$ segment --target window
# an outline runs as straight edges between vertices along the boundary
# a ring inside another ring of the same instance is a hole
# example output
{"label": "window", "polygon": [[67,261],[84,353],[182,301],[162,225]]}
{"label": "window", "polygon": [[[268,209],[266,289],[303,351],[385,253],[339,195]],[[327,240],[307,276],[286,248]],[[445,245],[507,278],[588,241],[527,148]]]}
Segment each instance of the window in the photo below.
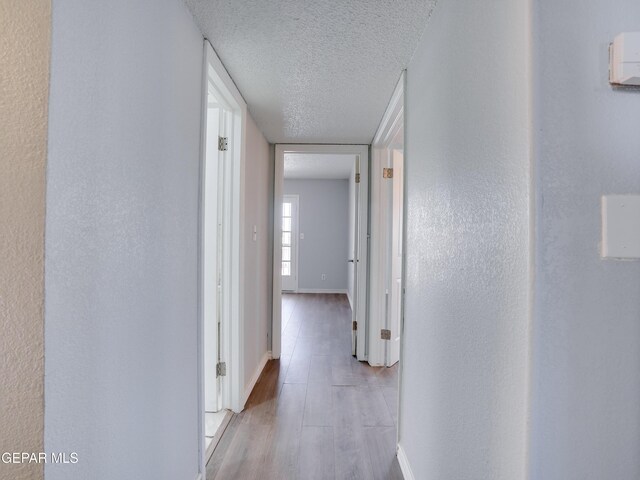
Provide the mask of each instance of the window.
{"label": "window", "polygon": [[283,202],[282,221],[282,276],[290,276],[291,272],[292,230],[292,204],[289,202]]}

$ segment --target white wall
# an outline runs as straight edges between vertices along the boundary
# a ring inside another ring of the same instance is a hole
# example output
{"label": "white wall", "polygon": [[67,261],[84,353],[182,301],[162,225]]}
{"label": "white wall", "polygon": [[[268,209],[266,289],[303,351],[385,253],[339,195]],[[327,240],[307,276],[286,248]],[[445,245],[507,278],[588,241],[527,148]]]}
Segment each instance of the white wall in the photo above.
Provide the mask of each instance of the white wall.
{"label": "white wall", "polygon": [[[284,194],[299,194],[299,232],[305,236],[304,240],[299,240],[298,289],[327,290],[347,291],[347,269],[349,230],[348,210],[349,206],[349,181],[345,179],[334,180],[322,179],[284,179]],[[322,273],[326,274],[326,281],[321,279]]]}
{"label": "white wall", "polygon": [[72,466],[45,465],[47,480],[136,478],[195,479],[199,466],[197,341],[198,303],[198,227],[202,38],[184,4],[178,0],[153,0],[94,2],[70,0],[53,2],[53,20],[46,236],[45,371],[45,447],[48,452],[78,452],[79,463]]}
{"label": "white wall", "polygon": [[530,297],[529,184],[530,180],[529,103],[529,11],[528,0],[440,1],[408,68],[406,159],[407,190],[406,297],[400,426],[400,444],[407,456],[415,478],[516,480],[526,477],[526,458]]}
{"label": "white wall", "polygon": [[[50,2],[46,0],[8,0],[0,2],[0,113],[0,323],[2,327],[0,345],[0,452],[43,452],[44,418],[44,344],[43,340],[45,189],[48,90],[50,50]],[[0,480],[42,479],[43,464],[4,464],[0,466]]]}
{"label": "white wall", "polygon": [[537,249],[536,321],[533,344],[533,396],[531,480],[639,479],[640,475],[640,378],[638,371],[640,359],[640,263],[599,259],[601,231],[600,197],[604,194],[640,194],[640,91],[614,91],[608,84],[607,48],[619,32],[640,30],[640,3],[632,0],[573,0],[567,1],[539,0],[535,2],[536,79],[536,114]]}
{"label": "white wall", "polygon": [[[245,231],[244,248],[244,368],[244,383],[246,396],[250,393],[253,383],[260,372],[261,364],[269,348],[268,335],[271,321],[272,269],[271,250],[272,236],[269,221],[269,213],[272,209],[273,197],[272,187],[273,183],[272,162],[269,145],[251,117],[247,115],[245,143],[246,152],[245,163],[244,227]],[[256,241],[253,240],[254,225],[257,227]]]}

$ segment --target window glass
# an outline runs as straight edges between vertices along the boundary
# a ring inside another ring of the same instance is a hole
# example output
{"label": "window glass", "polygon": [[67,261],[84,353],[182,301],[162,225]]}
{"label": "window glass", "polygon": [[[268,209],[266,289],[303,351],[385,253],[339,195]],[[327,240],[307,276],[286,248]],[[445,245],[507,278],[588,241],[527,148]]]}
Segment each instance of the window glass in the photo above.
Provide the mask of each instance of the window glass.
{"label": "window glass", "polygon": [[283,260],[282,265],[282,276],[290,276],[290,262],[284,262]]}
{"label": "window glass", "polygon": [[282,232],[282,245],[285,246],[291,246],[291,232]]}

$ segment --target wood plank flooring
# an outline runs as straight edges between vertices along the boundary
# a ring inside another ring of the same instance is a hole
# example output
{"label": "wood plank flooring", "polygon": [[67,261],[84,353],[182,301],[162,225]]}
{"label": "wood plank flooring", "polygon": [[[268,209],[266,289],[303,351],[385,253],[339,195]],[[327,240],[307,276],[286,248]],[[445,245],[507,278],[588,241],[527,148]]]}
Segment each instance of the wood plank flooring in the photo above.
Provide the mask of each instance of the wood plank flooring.
{"label": "wood plank flooring", "polygon": [[391,368],[374,368],[351,357],[351,313],[346,295],[312,294],[284,294],[283,299],[283,330],[281,359],[268,362],[249,399],[243,412],[233,416],[207,466],[207,480],[265,480],[362,479],[399,480],[403,478],[395,454],[397,411],[397,365]]}

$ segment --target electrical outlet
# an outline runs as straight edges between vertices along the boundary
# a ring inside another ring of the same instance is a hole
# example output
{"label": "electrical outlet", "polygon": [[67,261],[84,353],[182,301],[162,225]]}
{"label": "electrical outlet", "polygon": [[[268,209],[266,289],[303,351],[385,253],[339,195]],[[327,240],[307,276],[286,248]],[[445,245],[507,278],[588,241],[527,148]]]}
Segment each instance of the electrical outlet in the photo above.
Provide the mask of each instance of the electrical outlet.
{"label": "electrical outlet", "polygon": [[321,274],[321,280],[324,281],[326,280],[326,274],[322,273],[324,274]]}

